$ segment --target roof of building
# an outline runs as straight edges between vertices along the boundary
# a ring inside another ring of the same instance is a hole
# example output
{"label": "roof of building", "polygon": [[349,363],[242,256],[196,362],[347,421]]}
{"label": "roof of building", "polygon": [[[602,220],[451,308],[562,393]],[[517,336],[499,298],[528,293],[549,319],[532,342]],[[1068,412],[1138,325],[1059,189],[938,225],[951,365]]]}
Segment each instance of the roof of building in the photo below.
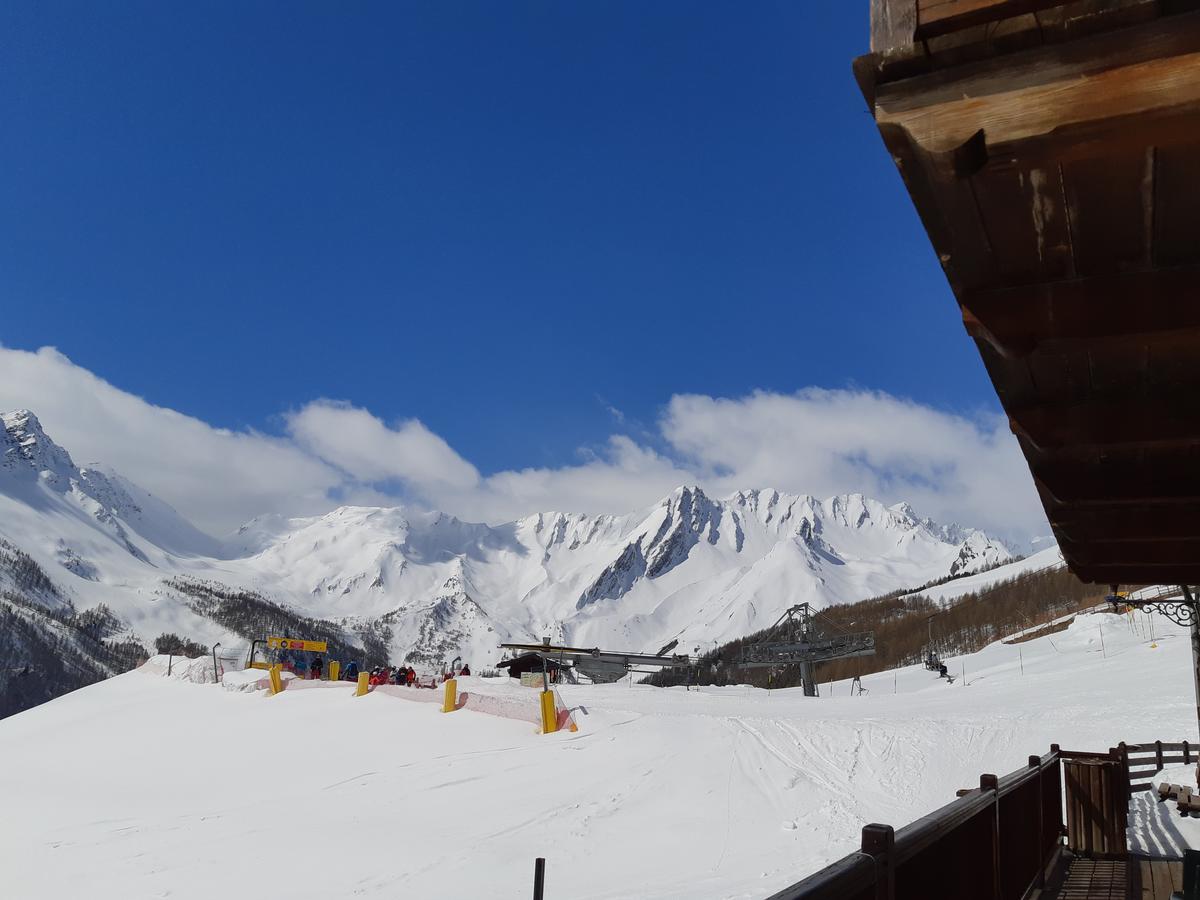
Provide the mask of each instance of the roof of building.
{"label": "roof of building", "polygon": [[958,301],[967,333],[974,339],[1027,461],[1055,536],[1071,569],[1085,581],[1123,584],[1200,582],[1200,261],[1194,210],[1200,207],[1200,2],[1005,0],[873,0],[871,54],[855,61],[856,75]]}

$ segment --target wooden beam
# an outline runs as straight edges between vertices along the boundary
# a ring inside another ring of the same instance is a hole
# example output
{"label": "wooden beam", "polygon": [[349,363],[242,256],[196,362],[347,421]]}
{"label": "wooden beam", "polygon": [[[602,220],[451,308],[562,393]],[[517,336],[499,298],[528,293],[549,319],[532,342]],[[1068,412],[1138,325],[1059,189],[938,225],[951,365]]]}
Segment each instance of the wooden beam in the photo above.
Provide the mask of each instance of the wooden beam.
{"label": "wooden beam", "polygon": [[1046,405],[1008,411],[1012,430],[1039,451],[1069,448],[1176,448],[1200,446],[1200,393],[1193,385],[1172,396],[1156,395],[1119,400],[1104,399],[1064,406]]}
{"label": "wooden beam", "polygon": [[1167,541],[1200,541],[1200,504],[1193,502],[1187,505],[1179,504],[1172,507],[1148,508],[1144,507],[1064,508],[1049,513],[1050,524],[1062,535],[1075,544],[1147,543]]}
{"label": "wooden beam", "polygon": [[1128,352],[1129,348],[1183,342],[1200,348],[1200,265],[1148,271],[968,293],[961,300],[964,325],[971,336],[988,342],[999,353],[1009,359],[1027,356],[1036,350],[1059,353],[1090,349]]}
{"label": "wooden beam", "polygon": [[917,32],[920,39],[927,39],[977,25],[1064,5],[1071,0],[940,0],[920,0],[918,14],[919,23]]}
{"label": "wooden beam", "polygon": [[1200,584],[1200,565],[1186,563],[1167,565],[1122,562],[1090,563],[1073,559],[1064,552],[1064,558],[1072,572],[1084,582],[1106,585],[1111,584]]}
{"label": "wooden beam", "polygon": [[917,25],[917,0],[871,0],[870,11],[871,39],[871,53],[881,53],[912,45],[915,40]]}
{"label": "wooden beam", "polygon": [[1074,543],[1061,532],[1057,532],[1060,538],[1060,545],[1065,557],[1070,558],[1074,564],[1087,568],[1105,566],[1177,566],[1183,561],[1200,559],[1200,540],[1168,540],[1149,542],[1134,542],[1112,543],[1093,541],[1082,543]]}
{"label": "wooden beam", "polygon": [[1007,55],[994,60],[879,86],[876,97],[876,122],[904,128],[918,145],[932,153],[953,152],[982,128],[990,148],[1015,144],[1076,126],[1181,108],[1200,108],[1200,14],[1189,13],[1060,45],[1045,46]]}

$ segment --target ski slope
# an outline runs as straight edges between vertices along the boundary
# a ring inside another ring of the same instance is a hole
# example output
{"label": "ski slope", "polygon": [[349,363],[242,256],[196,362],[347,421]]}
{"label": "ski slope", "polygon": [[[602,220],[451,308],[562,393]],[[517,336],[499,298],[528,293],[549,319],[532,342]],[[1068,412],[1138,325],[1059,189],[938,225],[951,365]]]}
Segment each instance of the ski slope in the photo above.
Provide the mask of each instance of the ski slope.
{"label": "ski slope", "polygon": [[[823,686],[820,698],[739,687],[687,691],[638,685],[566,686],[560,692],[581,726],[578,732],[539,736],[531,724],[462,710],[453,714],[382,692],[355,699],[349,685],[287,691],[274,698],[135,671],[71,694],[0,722],[1,864],[5,895],[14,897],[189,898],[271,893],[289,897],[447,898],[528,896],[534,856],[548,859],[547,898],[762,898],[856,847],[863,823],[903,824],[952,799],[955,788],[977,785],[980,772],[1010,772],[1054,742],[1076,749],[1105,749],[1119,740],[1197,740],[1188,637],[1183,630],[1157,617],[1151,642],[1147,616],[1080,616],[1067,631],[1018,645],[997,644],[949,662],[953,686],[916,667],[865,677],[866,696],[851,696],[847,681]],[[535,692],[496,679],[462,679],[467,690],[535,700]]]}
{"label": "ski slope", "polygon": [[1024,575],[1065,566],[1060,549],[1055,545],[1018,560],[984,571],[910,593],[904,596],[922,595],[944,606],[968,594],[979,592],[1005,581]]}

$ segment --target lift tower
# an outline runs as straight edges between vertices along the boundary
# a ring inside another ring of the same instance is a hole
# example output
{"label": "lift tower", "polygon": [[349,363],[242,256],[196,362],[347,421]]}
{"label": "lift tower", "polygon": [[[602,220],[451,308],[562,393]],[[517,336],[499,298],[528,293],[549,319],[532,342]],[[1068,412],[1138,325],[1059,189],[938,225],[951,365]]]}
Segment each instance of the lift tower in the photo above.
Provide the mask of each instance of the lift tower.
{"label": "lift tower", "polygon": [[805,696],[817,696],[817,691],[813,667],[815,663],[838,659],[873,655],[875,651],[875,638],[873,632],[821,634],[814,620],[815,615],[807,602],[788,608],[767,632],[768,640],[744,644],[737,666],[741,668],[771,668],[799,664]]}

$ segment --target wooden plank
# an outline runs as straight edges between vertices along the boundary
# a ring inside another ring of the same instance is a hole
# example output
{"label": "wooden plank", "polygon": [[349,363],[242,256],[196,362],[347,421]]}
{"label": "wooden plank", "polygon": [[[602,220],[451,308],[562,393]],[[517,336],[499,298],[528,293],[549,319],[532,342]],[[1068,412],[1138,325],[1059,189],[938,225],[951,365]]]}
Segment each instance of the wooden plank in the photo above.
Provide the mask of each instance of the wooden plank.
{"label": "wooden plank", "polygon": [[[1147,267],[1150,226],[1145,209],[1147,183],[1147,156],[1144,150],[1120,155],[1063,163],[1062,174],[1071,247],[1076,273],[1082,277],[1106,277]],[[1200,54],[1196,74],[1200,78]]]}
{"label": "wooden plank", "polygon": [[[1200,340],[1200,266],[1188,266],[1177,269],[1126,272],[1119,275],[977,291],[961,298],[965,327],[972,336],[985,340],[1006,357],[1021,358],[1039,350],[1051,354],[1083,348],[1120,355],[1161,346],[1195,347]],[[981,213],[988,221],[988,209],[981,198]],[[1198,151],[1196,179],[1200,183],[1200,155]]]}
{"label": "wooden plank", "polygon": [[882,53],[914,44],[917,25],[917,15],[916,0],[871,0],[870,13],[871,35],[871,52]]}
{"label": "wooden plank", "polygon": [[[1047,512],[1050,524],[1070,535],[1074,543],[1102,542],[1108,544],[1139,543],[1166,541],[1200,541],[1200,525],[1196,522],[1200,514],[1200,502],[1181,507],[1176,505],[1161,505],[1156,509],[1132,509],[1118,505],[1110,507],[1077,507],[1055,505]],[[1144,766],[1144,771],[1157,771],[1159,767],[1152,764]],[[1182,764],[1191,763],[1192,759],[1179,759]],[[1043,496],[1051,496],[1048,491],[1042,491]]]}
{"label": "wooden plank", "polygon": [[1156,165],[1154,215],[1154,263],[1159,266],[1180,266],[1193,264],[1200,260],[1200,242],[1196,239],[1200,231],[1200,178],[1196,175],[1200,162],[1200,143],[1177,147],[1161,147],[1156,152]]}
{"label": "wooden plank", "polygon": [[1143,900],[1153,900],[1154,895],[1153,888],[1153,875],[1149,860],[1139,860],[1136,866],[1137,872],[1137,887],[1140,888],[1140,895]]}
{"label": "wooden plank", "polygon": [[1038,449],[1054,449],[1075,446],[1126,448],[1169,448],[1200,445],[1200,396],[1189,389],[1172,394],[1114,399],[1098,397],[1074,405],[1045,405],[1009,410],[1011,428]]}
{"label": "wooden plank", "polygon": [[[1159,527],[1157,520],[1163,513],[1162,506],[1177,506],[1187,512],[1200,512],[1200,451],[1192,449],[1169,453],[1159,452],[1150,460],[1145,450],[1135,449],[1129,451],[1117,450],[1101,452],[1093,450],[1068,451],[1031,459],[1031,469],[1036,479],[1049,489],[1056,507],[1071,507],[1075,509],[1048,509],[1048,515],[1066,520],[1091,512],[1102,513],[1106,521],[1094,523],[1097,528],[1116,529],[1115,537],[1119,537],[1122,520],[1130,527],[1130,537],[1138,531],[1152,531]],[[1139,504],[1157,508],[1138,509]]]}
{"label": "wooden plank", "polygon": [[1076,277],[1060,170],[1056,166],[1048,169],[1037,168],[982,172],[971,179],[983,223],[996,258],[997,273],[1002,283],[1015,285],[1047,281],[1057,282]]}
{"label": "wooden plank", "polygon": [[883,124],[880,133],[908,189],[948,280],[956,293],[979,288],[994,281],[994,258],[970,182],[955,175],[951,158],[935,158],[915,145],[903,129]]}
{"label": "wooden plank", "polygon": [[[881,86],[876,97],[876,122],[903,127],[922,148],[934,153],[954,152],[980,130],[984,131],[989,148],[1008,145],[1089,124],[1162,111],[1169,108],[1200,109],[1200,51],[1161,57],[1125,66],[1049,82],[1043,81],[1015,90],[997,85],[986,95],[961,94],[956,98],[900,110],[892,100],[895,94]],[[1174,17],[1173,26],[1185,28],[1188,37],[1195,37],[1198,22],[1191,15]],[[1121,42],[1131,42],[1132,35],[1103,35],[1104,40],[1119,36]],[[905,103],[913,103],[920,99],[908,90]],[[1011,83],[1011,72],[1002,80],[1005,86]],[[1045,48],[1023,53],[1033,55],[1045,52]],[[1005,56],[1003,62],[1012,63],[1012,57]]]}
{"label": "wooden plank", "polygon": [[1064,5],[1070,0],[920,0],[918,8],[919,36],[925,38],[984,23]]}
{"label": "wooden plank", "polygon": [[1197,17],[1190,12],[1115,33],[1095,36],[1064,44],[1027,50],[901,78],[893,81],[883,80],[876,86],[877,99],[894,115],[969,99],[982,101],[995,96],[1054,83],[1066,83],[1093,78],[1106,72],[1200,51],[1200,31],[1192,20]]}

